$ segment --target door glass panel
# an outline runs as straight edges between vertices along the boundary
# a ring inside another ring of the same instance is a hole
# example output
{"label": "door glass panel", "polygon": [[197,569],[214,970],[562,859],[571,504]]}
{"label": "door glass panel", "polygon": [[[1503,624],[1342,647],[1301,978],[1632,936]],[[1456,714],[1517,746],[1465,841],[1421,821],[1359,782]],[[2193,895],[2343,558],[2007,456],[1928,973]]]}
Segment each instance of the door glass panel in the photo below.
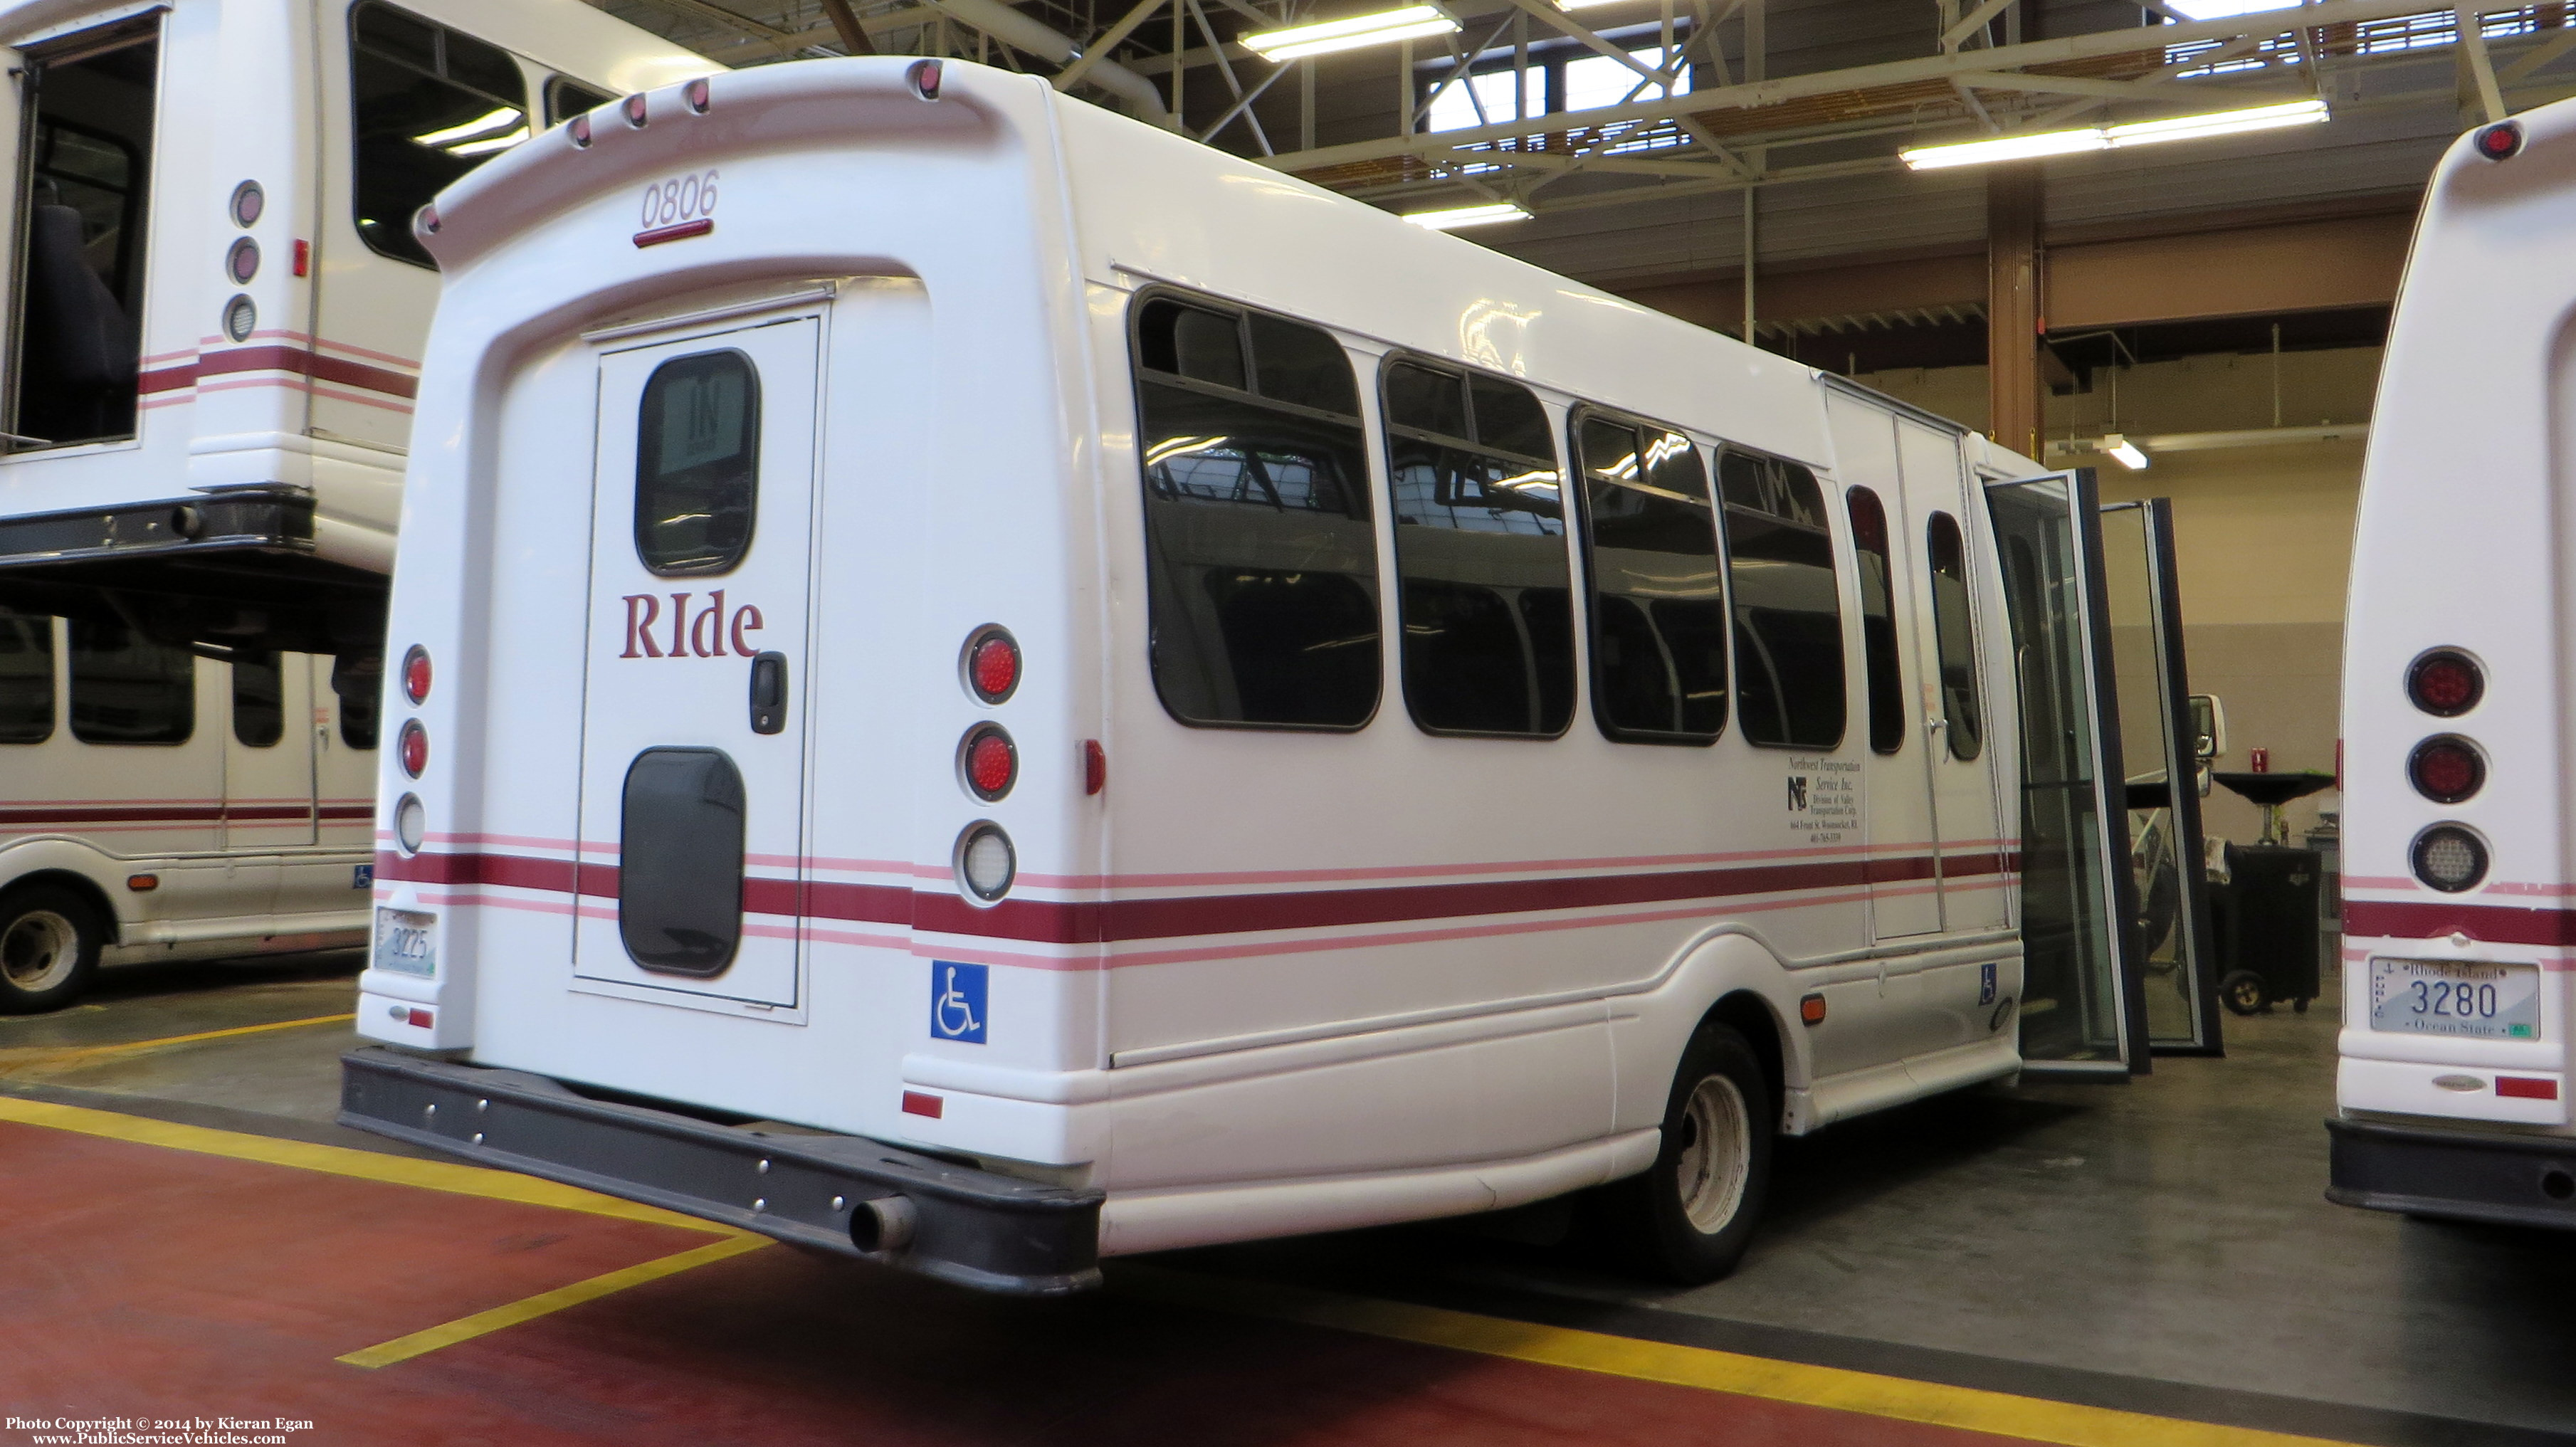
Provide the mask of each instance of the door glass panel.
{"label": "door glass panel", "polygon": [[233,735],[241,745],[258,748],[274,747],[281,739],[284,727],[283,676],[278,655],[270,651],[245,648],[236,650],[231,666],[231,702]]}
{"label": "door glass panel", "polygon": [[1935,513],[1929,522],[1927,544],[1941,696],[1950,756],[1964,762],[1982,754],[1983,710],[1978,688],[1964,543],[1957,521],[1946,513]]}
{"label": "door glass panel", "polygon": [[619,930],[629,954],[644,968],[700,977],[720,975],[731,965],[740,942],[745,844],[745,793],[742,775],[727,754],[715,749],[666,747],[646,750],[630,766],[623,791],[619,883]]}
{"label": "door glass panel", "polygon": [[2102,807],[2106,759],[2117,760],[2117,738],[2105,736],[2096,718],[2111,679],[2093,669],[2096,569],[2086,551],[2095,536],[2089,485],[2071,474],[1989,486],[2020,688],[2023,800],[2021,883],[2025,968],[2020,1049],[2026,1063],[2125,1070],[2131,1054],[2117,901],[2123,894],[2109,867],[2126,856],[2125,818]]}
{"label": "door glass panel", "polygon": [[759,384],[749,360],[738,351],[724,350],[677,358],[660,365],[647,382],[640,407],[634,534],[638,554],[648,569],[660,576],[715,574],[732,569],[750,545],[757,496]]}
{"label": "door glass panel", "polygon": [[39,62],[21,93],[34,91],[25,156],[23,310],[16,340],[13,405],[6,430],[17,435],[0,444],[19,448],[72,444],[128,436],[134,432],[153,130],[159,41],[154,37],[48,64]]}

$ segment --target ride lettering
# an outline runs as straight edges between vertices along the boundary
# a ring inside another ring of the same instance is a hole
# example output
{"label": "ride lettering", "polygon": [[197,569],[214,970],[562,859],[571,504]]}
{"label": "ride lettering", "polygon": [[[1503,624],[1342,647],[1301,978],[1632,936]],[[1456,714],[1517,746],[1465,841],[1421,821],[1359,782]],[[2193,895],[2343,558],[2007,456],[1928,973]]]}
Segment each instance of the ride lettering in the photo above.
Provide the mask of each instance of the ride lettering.
{"label": "ride lettering", "polygon": [[706,595],[708,602],[692,616],[688,605],[695,593],[668,594],[670,609],[666,635],[655,636],[663,611],[663,596],[650,594],[625,595],[626,619],[623,658],[714,657],[730,656],[752,657],[760,650],[746,635],[764,629],[764,618],[756,605],[745,604],[728,611],[725,590],[715,590]]}

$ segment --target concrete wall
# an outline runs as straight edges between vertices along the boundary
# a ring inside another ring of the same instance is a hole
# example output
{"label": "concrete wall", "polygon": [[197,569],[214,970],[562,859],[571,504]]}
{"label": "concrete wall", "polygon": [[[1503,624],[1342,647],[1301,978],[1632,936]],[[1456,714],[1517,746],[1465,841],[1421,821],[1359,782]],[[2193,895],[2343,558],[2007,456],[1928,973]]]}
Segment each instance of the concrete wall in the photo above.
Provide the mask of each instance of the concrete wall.
{"label": "concrete wall", "polygon": [[[2132,472],[2093,456],[2065,461],[2095,464],[2104,501],[2160,496],[2173,500],[2189,674],[2194,691],[2218,694],[2227,710],[2231,754],[2220,766],[2244,769],[2250,747],[2268,748],[2273,770],[2334,770],[2343,615],[2363,447],[2358,440],[2156,452],[2145,471]],[[2269,428],[2275,417],[2274,357],[2221,354],[2095,373],[2089,392],[2051,398],[2046,420],[2049,437],[2094,437],[2116,430],[2133,437]],[[2367,420],[2380,351],[2368,348],[2283,354],[2278,359],[2278,416],[2285,428]],[[1973,426],[1982,426],[1986,386],[1983,367],[1872,374],[1858,380]],[[2259,833],[2259,812],[2223,790],[2214,792],[2206,811],[2211,835],[2250,843]],[[2291,827],[2301,833],[2338,799],[2331,790],[2290,809]]]}

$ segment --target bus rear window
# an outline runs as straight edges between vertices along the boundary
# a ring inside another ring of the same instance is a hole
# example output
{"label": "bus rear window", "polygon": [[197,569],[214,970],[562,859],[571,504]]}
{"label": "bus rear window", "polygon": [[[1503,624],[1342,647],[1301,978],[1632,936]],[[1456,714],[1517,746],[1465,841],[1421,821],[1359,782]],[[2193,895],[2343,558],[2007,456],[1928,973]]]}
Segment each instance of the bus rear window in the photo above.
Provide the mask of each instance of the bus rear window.
{"label": "bus rear window", "polygon": [[1139,306],[1135,350],[1147,543],[1151,662],[1158,694],[1174,717],[1191,724],[1350,729],[1366,724],[1378,704],[1381,649],[1374,535],[1355,381],[1338,342],[1317,328],[1214,306],[1155,297]]}
{"label": "bus rear window", "polygon": [[1543,409],[1535,396],[1518,385],[1399,360],[1384,372],[1385,422],[1400,591],[1402,679],[1408,706],[1417,724],[1431,732],[1554,737],[1568,727],[1573,706],[1575,665],[1561,483]]}
{"label": "bus rear window", "polygon": [[1704,465],[1694,445],[1682,434],[1605,417],[1585,417],[1575,432],[1584,485],[1585,542],[1592,601],[1592,650],[1596,718],[1606,736],[1629,741],[1705,744],[1723,729],[1728,706],[1723,581]]}
{"label": "bus rear window", "polygon": [[1747,741],[1762,745],[1831,748],[1842,740],[1847,708],[1839,602],[1824,504],[1814,474],[1796,463],[1729,449],[1720,462],[1720,486],[1724,504],[1742,723]]}

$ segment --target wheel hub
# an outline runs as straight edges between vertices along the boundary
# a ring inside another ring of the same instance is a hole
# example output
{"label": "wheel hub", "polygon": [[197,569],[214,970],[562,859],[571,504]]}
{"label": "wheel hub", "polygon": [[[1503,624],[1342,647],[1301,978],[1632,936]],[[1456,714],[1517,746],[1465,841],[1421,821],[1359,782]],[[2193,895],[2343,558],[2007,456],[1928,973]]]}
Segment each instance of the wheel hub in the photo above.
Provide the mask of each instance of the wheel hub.
{"label": "wheel hub", "polygon": [[1741,1206],[1750,1172],[1752,1135],[1750,1116],[1742,1092],[1726,1076],[1713,1074],[1700,1080],[1686,1103],[1680,1124],[1681,1148],[1676,1175],[1682,1209],[1693,1228],[1703,1234],[1715,1234],[1732,1221]]}
{"label": "wheel hub", "polygon": [[35,910],[19,916],[0,937],[0,971],[12,986],[35,993],[55,986],[72,973],[79,961],[79,933],[67,918],[50,910]]}

